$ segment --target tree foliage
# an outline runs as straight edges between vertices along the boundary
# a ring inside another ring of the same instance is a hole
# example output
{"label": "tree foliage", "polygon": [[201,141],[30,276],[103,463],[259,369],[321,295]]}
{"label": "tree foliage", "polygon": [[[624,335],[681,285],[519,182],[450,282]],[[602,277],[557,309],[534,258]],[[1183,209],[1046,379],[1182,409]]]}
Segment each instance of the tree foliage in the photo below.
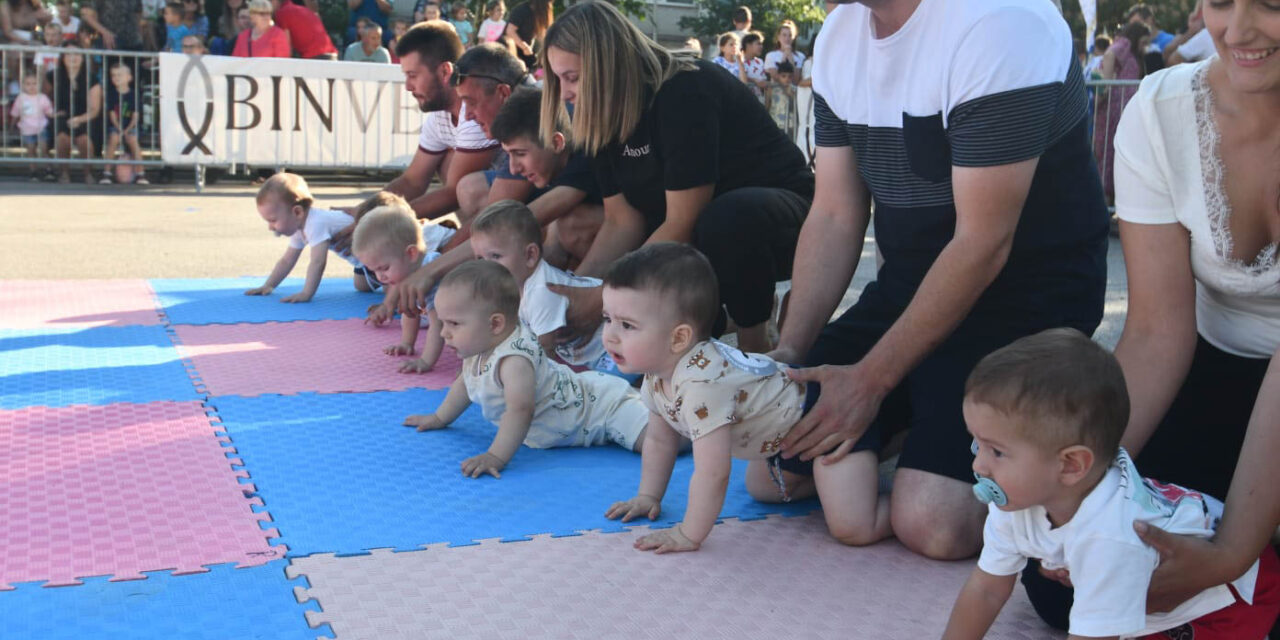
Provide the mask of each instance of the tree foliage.
{"label": "tree foliage", "polygon": [[[1155,11],[1155,18],[1158,25],[1164,31],[1175,34],[1185,30],[1188,16],[1194,8],[1195,0],[1146,0],[1146,4]],[[1138,0],[1097,0],[1097,33],[1114,35],[1125,22],[1129,10]],[[1085,24],[1078,0],[1062,0],[1063,10],[1075,38],[1084,40]]]}
{"label": "tree foliage", "polygon": [[760,31],[764,36],[767,49],[771,48],[778,25],[786,18],[796,23],[801,33],[796,35],[801,36],[822,22],[825,15],[820,3],[813,0],[720,0],[695,0],[695,4],[700,10],[698,16],[682,17],[679,23],[682,29],[702,39],[713,39],[720,34],[732,29],[732,15],[737,6],[746,6],[751,9],[753,16],[752,30]]}

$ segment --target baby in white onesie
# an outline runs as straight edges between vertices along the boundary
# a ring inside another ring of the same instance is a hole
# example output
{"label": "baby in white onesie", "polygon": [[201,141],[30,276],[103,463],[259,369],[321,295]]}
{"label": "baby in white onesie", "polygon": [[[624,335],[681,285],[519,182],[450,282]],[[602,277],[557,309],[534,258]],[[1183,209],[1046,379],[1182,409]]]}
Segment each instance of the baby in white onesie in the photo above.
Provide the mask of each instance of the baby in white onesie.
{"label": "baby in white onesie", "polygon": [[464,359],[463,370],[434,414],[410,415],[404,423],[421,431],[445,428],[473,402],[480,403],[484,418],[498,424],[498,432],[487,451],[461,461],[463,475],[475,478],[487,473],[497,478],[522,444],[535,448],[599,445],[613,443],[639,453],[650,413],[633,389],[623,379],[591,371],[577,373],[546,356],[535,337],[518,319],[520,292],[512,275],[496,262],[475,260],[457,267],[444,278],[435,294],[435,308],[444,341]]}

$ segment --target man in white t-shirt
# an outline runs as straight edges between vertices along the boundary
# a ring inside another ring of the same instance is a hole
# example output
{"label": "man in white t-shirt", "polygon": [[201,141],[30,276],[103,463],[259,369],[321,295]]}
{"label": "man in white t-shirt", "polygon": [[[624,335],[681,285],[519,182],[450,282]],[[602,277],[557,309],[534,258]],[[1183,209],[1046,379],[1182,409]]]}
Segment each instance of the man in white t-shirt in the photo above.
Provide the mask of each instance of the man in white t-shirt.
{"label": "man in white t-shirt", "polygon": [[[459,38],[449,22],[429,21],[413,26],[397,43],[396,50],[405,79],[405,90],[412,94],[425,114],[418,149],[404,173],[387,184],[383,190],[404,196],[419,219],[435,219],[458,209],[457,186],[462,177],[488,167],[499,149],[498,143],[486,137],[481,126],[468,117],[451,81],[455,65],[464,51]],[[341,250],[349,248],[352,225],[334,236],[334,245]],[[443,185],[440,189],[428,190],[438,173]]]}

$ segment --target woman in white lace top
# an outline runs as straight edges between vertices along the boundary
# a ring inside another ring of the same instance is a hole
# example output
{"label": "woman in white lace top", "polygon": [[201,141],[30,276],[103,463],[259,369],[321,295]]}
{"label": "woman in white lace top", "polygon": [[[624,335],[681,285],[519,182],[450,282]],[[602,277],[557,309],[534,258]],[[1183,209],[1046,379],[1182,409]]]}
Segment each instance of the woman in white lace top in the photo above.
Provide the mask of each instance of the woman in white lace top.
{"label": "woman in white lace top", "polygon": [[1187,486],[1227,499],[1225,517],[1213,542],[1154,535],[1145,538],[1167,557],[1153,579],[1147,609],[1163,611],[1198,590],[1237,578],[1271,539],[1280,521],[1280,348],[1280,267],[1277,263],[1277,242],[1280,238],[1280,8],[1275,0],[1239,0],[1204,3],[1204,20],[1219,55],[1204,62],[1175,66],[1147,77],[1125,111],[1115,139],[1116,204],[1127,268],[1130,299],[1127,320],[1116,353],[1123,367],[1133,405],[1124,443],[1146,476]]}

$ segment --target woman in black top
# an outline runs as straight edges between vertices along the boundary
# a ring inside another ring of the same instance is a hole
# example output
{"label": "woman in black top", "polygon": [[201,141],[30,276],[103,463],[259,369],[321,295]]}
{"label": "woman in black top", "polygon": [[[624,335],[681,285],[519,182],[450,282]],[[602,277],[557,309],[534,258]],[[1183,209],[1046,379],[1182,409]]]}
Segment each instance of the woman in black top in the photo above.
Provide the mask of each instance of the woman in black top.
{"label": "woman in black top", "polygon": [[[738,326],[739,345],[744,351],[765,352],[771,348],[765,328],[772,310],[776,282],[789,279],[798,234],[813,198],[814,178],[798,148],[779,129],[745,85],[714,64],[677,55],[654,43],[607,3],[597,2],[574,5],[547,31],[543,56],[546,77],[541,124],[546,138],[568,102],[575,106],[572,125],[574,142],[592,158],[604,202],[605,221],[579,272],[597,276],[622,254],[650,241],[688,242],[706,254],[715,269],[728,314]],[[572,291],[570,320],[580,332],[600,316],[599,290]]]}
{"label": "woman in black top", "polygon": [[[99,79],[87,57],[78,51],[76,45],[67,45],[68,51],[60,56],[55,73],[53,100],[55,115],[50,125],[55,134],[55,145],[58,158],[69,158],[72,142],[76,145],[81,160],[87,160],[94,156],[94,145],[89,134],[90,126],[101,111],[103,95]],[[70,181],[68,165],[62,165],[59,181],[65,183]],[[84,167],[84,175],[86,183],[93,184],[92,168],[87,163]]]}
{"label": "woman in black top", "polygon": [[554,19],[551,0],[529,0],[511,9],[504,32],[503,38],[525,64],[531,72],[539,63],[537,48]]}

